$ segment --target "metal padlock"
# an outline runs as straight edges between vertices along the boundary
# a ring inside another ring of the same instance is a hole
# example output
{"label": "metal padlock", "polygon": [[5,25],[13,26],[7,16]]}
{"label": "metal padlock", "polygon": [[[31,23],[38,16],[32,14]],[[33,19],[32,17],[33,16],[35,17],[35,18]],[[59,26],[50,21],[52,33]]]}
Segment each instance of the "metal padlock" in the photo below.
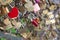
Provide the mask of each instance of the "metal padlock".
{"label": "metal padlock", "polygon": [[35,13],[40,10],[40,8],[38,4],[36,2],[33,7],[34,7],[34,11]]}
{"label": "metal padlock", "polygon": [[23,6],[19,6],[19,11],[23,13],[24,13],[25,9],[25,7]]}
{"label": "metal padlock", "polygon": [[28,19],[30,19],[30,20],[33,25],[37,27],[38,25],[38,23],[35,16],[33,15],[35,14],[29,14]]}
{"label": "metal padlock", "polygon": [[53,10],[57,9],[57,6],[56,5],[52,5],[48,8],[51,10]]}
{"label": "metal padlock", "polygon": [[12,2],[14,0],[0,0],[1,5],[6,5]]}
{"label": "metal padlock", "polygon": [[8,29],[13,27],[9,19],[7,18],[2,22],[7,26],[4,28]]}
{"label": "metal padlock", "polygon": [[3,22],[5,22],[3,23],[7,25],[11,24],[11,23],[7,17]]}
{"label": "metal padlock", "polygon": [[46,23],[44,24],[48,25],[51,24],[49,19],[46,19]]}
{"label": "metal padlock", "polygon": [[[29,11],[30,12],[34,10],[33,3],[30,1],[29,1],[24,5],[28,12]],[[27,6],[28,6],[28,7],[27,8]]]}
{"label": "metal padlock", "polygon": [[2,5],[2,11],[1,9],[2,15],[5,15],[9,13],[9,11],[8,7],[3,7]]}
{"label": "metal padlock", "polygon": [[12,19],[13,19],[17,18],[19,14],[18,15],[19,12],[17,7],[12,7],[11,11],[8,13],[8,17]]}
{"label": "metal padlock", "polygon": [[43,10],[43,14],[47,14],[48,12],[47,8],[46,10]]}
{"label": "metal padlock", "polygon": [[55,19],[51,19],[53,20],[50,20],[51,24],[54,24],[56,22]]}

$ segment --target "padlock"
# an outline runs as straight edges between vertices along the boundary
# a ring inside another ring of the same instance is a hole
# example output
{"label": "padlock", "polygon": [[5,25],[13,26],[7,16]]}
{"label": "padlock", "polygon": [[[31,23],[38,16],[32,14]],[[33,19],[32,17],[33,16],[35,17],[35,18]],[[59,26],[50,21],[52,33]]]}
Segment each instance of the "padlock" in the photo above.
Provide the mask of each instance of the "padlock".
{"label": "padlock", "polygon": [[52,25],[53,24],[56,22],[55,19],[51,19],[50,21]]}
{"label": "padlock", "polygon": [[38,25],[38,23],[34,20],[32,21],[31,21],[33,25],[37,27]]}
{"label": "padlock", "polygon": [[50,19],[54,18],[54,15],[52,14],[47,17]]}
{"label": "padlock", "polygon": [[46,23],[44,24],[48,25],[51,24],[49,19],[46,19]]}
{"label": "padlock", "polygon": [[1,5],[6,5],[12,2],[14,0],[0,0]]}
{"label": "padlock", "polygon": [[22,14],[25,10],[25,7],[23,6],[19,6],[19,10]]}
{"label": "padlock", "polygon": [[31,33],[22,33],[22,35],[21,33],[22,37],[26,38],[26,39],[30,37],[31,35]]}
{"label": "padlock", "polygon": [[[30,1],[29,1],[24,5],[28,12],[29,11],[30,12],[34,10],[33,3]],[[27,6],[28,6],[28,7],[27,8]]]}
{"label": "padlock", "polygon": [[5,15],[9,13],[9,11],[8,7],[3,7],[2,5],[2,11],[1,9],[2,15]]}
{"label": "padlock", "polygon": [[18,16],[18,9],[15,7],[14,6],[8,14],[8,17],[12,19],[19,17]]}
{"label": "padlock", "polygon": [[53,14],[53,11],[51,11],[47,13],[47,17],[48,16]]}
{"label": "padlock", "polygon": [[48,12],[47,8],[46,10],[43,10],[43,14],[47,14]]}
{"label": "padlock", "polygon": [[6,20],[5,18],[3,22],[6,26],[5,29],[9,29],[13,27],[9,19],[7,17]]}
{"label": "padlock", "polygon": [[34,14],[29,14],[28,17],[29,20],[30,18],[31,23],[35,26],[37,27],[38,26],[38,22],[36,16],[35,18]]}
{"label": "padlock", "polygon": [[9,25],[10,24],[11,26],[11,23],[7,17],[6,19],[3,20],[5,21],[3,21],[5,25]]}
{"label": "padlock", "polygon": [[38,23],[40,23],[40,22],[39,18],[35,18],[34,20]]}
{"label": "padlock", "polygon": [[52,5],[48,8],[51,10],[53,10],[57,9],[57,6],[56,5]]}
{"label": "padlock", "polygon": [[40,10],[40,8],[38,4],[36,2],[34,5],[34,13],[35,13]]}
{"label": "padlock", "polygon": [[21,26],[22,25],[21,22],[17,22],[17,21],[13,19],[12,23],[14,26],[14,28],[19,29]]}

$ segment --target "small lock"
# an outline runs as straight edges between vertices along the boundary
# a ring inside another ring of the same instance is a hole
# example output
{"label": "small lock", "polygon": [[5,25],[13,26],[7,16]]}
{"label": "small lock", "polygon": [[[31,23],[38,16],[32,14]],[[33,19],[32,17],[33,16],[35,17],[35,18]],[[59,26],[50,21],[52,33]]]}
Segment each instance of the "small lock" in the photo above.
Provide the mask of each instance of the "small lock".
{"label": "small lock", "polygon": [[31,21],[33,25],[37,27],[38,26],[38,22],[35,20],[33,20]]}
{"label": "small lock", "polygon": [[54,18],[54,15],[52,14],[47,17],[51,18],[49,19]]}
{"label": "small lock", "polygon": [[5,15],[9,13],[9,11],[8,7],[2,7],[2,11],[1,9],[2,15]]}
{"label": "small lock", "polygon": [[9,13],[8,12],[8,17],[12,19],[14,19],[18,17],[18,14],[19,12],[17,7],[13,7]]}
{"label": "small lock", "polygon": [[10,24],[11,26],[11,23],[7,17],[6,19],[3,20],[5,21],[3,21],[5,25],[9,25]]}
{"label": "small lock", "polygon": [[52,5],[49,7],[50,10],[54,10],[58,7],[56,5]]}
{"label": "small lock", "polygon": [[12,2],[14,0],[0,0],[1,5],[6,5]]}
{"label": "small lock", "polygon": [[43,10],[43,14],[47,14],[48,12],[47,8],[46,10]]}
{"label": "small lock", "polygon": [[49,19],[46,19],[46,25],[51,24]]}
{"label": "small lock", "polygon": [[23,6],[19,6],[19,10],[22,14],[25,10],[25,7]]}
{"label": "small lock", "polygon": [[34,13],[35,13],[40,10],[40,8],[38,4],[36,2],[33,7],[34,7]]}
{"label": "small lock", "polygon": [[53,20],[50,20],[51,24],[54,24],[56,22],[55,19],[51,19]]}
{"label": "small lock", "polygon": [[[24,5],[28,12],[29,11],[30,12],[34,10],[33,3],[30,1],[28,2]],[[27,8],[27,6],[28,6],[28,7]]]}

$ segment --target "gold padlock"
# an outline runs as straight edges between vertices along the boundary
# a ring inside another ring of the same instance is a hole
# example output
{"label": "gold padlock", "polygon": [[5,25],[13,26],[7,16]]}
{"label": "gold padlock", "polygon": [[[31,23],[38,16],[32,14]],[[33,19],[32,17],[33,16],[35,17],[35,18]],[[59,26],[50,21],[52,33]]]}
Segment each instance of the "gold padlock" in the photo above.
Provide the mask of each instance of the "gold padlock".
{"label": "gold padlock", "polygon": [[48,12],[47,8],[46,10],[43,10],[43,14],[47,14]]}
{"label": "gold padlock", "polygon": [[3,15],[4,15],[8,13],[9,13],[9,11],[7,7],[2,7],[2,12],[1,10],[2,14]]}
{"label": "gold padlock", "polygon": [[49,7],[50,10],[54,10],[58,7],[56,5],[52,5]]}
{"label": "gold padlock", "polygon": [[7,17],[6,20],[5,18],[3,22],[6,26],[3,28],[8,29],[13,27],[9,19]]}
{"label": "gold padlock", "polygon": [[3,20],[5,21],[3,21],[5,25],[7,25],[11,24],[11,23],[7,17],[6,19]]}

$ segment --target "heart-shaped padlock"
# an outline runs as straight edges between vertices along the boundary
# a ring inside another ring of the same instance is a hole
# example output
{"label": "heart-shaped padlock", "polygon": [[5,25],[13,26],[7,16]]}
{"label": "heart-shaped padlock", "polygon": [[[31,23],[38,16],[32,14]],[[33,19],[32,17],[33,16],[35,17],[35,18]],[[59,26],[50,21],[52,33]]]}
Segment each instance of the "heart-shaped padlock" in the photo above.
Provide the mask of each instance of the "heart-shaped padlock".
{"label": "heart-shaped padlock", "polygon": [[14,18],[18,17],[18,9],[15,7],[14,6],[8,14],[9,19],[10,18]]}

